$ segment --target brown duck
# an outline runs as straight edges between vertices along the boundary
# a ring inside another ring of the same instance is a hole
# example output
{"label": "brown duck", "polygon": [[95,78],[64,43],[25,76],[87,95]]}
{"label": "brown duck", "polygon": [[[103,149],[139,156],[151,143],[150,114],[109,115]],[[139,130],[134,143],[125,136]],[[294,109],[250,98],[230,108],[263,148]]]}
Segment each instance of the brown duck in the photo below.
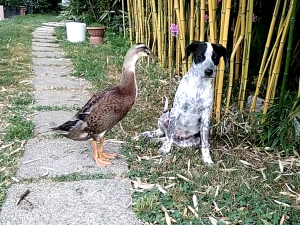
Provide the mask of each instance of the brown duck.
{"label": "brown duck", "polygon": [[119,85],[114,87],[105,89],[94,95],[91,98],[84,106],[81,110],[77,112],[73,118],[59,126],[51,128],[53,130],[58,133],[63,135],[68,138],[78,141],[83,141],[93,138],[93,153],[95,161],[98,165],[105,166],[112,163],[108,160],[116,157],[115,154],[104,153],[103,150],[104,135],[114,127],[117,123],[123,119],[134,104],[137,94],[137,87],[135,75],[135,65],[139,58],[146,56],[157,60],[157,58],[145,44],[136,44],[130,48],[125,57],[124,61],[121,81]]}

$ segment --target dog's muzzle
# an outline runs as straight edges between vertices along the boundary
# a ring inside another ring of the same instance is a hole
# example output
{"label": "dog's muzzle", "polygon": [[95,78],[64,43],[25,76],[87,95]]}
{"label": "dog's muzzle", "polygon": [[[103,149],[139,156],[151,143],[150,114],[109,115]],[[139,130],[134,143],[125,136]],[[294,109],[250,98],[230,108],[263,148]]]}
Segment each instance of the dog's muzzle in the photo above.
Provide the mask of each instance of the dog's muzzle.
{"label": "dog's muzzle", "polygon": [[214,69],[205,69],[204,72],[207,77],[211,77],[212,76],[214,71],[212,70]]}

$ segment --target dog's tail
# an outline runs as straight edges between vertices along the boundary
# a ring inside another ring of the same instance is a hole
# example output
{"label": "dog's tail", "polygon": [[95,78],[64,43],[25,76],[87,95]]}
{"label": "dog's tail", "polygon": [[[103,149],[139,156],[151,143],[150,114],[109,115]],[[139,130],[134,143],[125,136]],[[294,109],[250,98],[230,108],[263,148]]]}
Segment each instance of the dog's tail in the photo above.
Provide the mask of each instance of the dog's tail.
{"label": "dog's tail", "polygon": [[164,113],[168,112],[168,98],[166,97],[164,98],[166,99],[164,107],[163,112]]}

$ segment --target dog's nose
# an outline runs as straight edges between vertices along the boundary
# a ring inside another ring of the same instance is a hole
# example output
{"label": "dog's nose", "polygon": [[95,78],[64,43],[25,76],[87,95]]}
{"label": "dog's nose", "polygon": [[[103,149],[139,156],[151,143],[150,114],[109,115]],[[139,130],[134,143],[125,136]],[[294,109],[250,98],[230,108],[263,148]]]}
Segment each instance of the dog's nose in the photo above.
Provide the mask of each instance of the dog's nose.
{"label": "dog's nose", "polygon": [[205,71],[204,71],[206,76],[211,76],[213,74],[213,70],[211,69],[205,69]]}

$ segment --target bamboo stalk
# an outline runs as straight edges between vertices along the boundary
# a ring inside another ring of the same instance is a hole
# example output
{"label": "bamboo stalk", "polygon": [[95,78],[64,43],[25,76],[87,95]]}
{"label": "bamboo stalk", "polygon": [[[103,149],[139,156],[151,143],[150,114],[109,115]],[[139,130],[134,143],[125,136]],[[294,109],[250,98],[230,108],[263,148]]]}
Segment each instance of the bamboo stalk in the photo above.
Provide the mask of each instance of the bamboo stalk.
{"label": "bamboo stalk", "polygon": [[201,6],[200,10],[201,12],[200,27],[200,40],[202,43],[205,39],[205,0],[201,0]]}
{"label": "bamboo stalk", "polygon": [[[195,24],[194,15],[195,17],[195,0],[191,0],[190,11],[191,12],[190,17],[190,26],[189,30],[190,42],[191,44],[194,40]],[[192,55],[191,55],[188,60],[188,68],[190,68],[192,63]]]}
{"label": "bamboo stalk", "polygon": [[210,37],[210,41],[211,43],[215,43],[215,35],[214,30],[215,32],[214,26],[214,22],[213,18],[214,20],[213,11],[213,1],[215,0],[208,0],[209,16],[209,23],[210,33],[209,31]]}
{"label": "bamboo stalk", "polygon": [[[182,18],[181,17],[182,14],[180,14],[179,5],[179,0],[175,0],[174,3],[174,8],[176,12],[176,15],[179,27],[179,37],[180,41],[181,55],[184,55],[185,53],[185,33],[182,26],[184,19]],[[182,64],[183,64],[183,73],[186,74],[187,70],[187,66],[186,61],[185,59]],[[181,2],[184,0],[180,0]],[[183,10],[182,8],[181,10]]]}
{"label": "bamboo stalk", "polygon": [[195,39],[196,40],[200,40],[200,15],[199,4],[197,0],[196,5],[195,13],[196,21],[195,36],[194,40]]}
{"label": "bamboo stalk", "polygon": [[220,33],[219,44],[222,44],[223,31],[224,27],[225,16],[226,8],[226,0],[223,0],[222,2],[221,17]]}
{"label": "bamboo stalk", "polygon": [[284,75],[282,84],[281,89],[280,97],[279,102],[279,110],[277,118],[277,121],[279,121],[281,113],[282,113],[282,107],[285,93],[287,80],[289,74],[290,64],[291,55],[292,51],[292,47],[294,35],[295,20],[297,9],[297,0],[293,0],[292,14],[291,15],[290,24],[289,37],[288,42],[286,59]]}
{"label": "bamboo stalk", "polygon": [[165,68],[166,59],[167,53],[167,42],[166,44],[167,38],[166,39],[167,35],[167,22],[168,16],[166,8],[167,10],[167,2],[168,4],[167,0],[164,0],[164,7],[162,8],[166,9],[162,12],[164,12],[163,23],[163,33],[162,37],[163,43],[163,50],[162,63],[162,67]]}
{"label": "bamboo stalk", "polygon": [[289,20],[290,20],[293,3],[291,3],[288,14],[286,18],[285,26],[282,34],[278,51],[276,58],[275,64],[273,70],[271,79],[269,84],[268,85],[267,91],[264,104],[263,113],[264,114],[266,114],[269,107],[270,97],[272,88],[277,85],[276,84],[275,81],[277,76],[278,76],[280,68],[280,62],[282,58],[282,55],[285,41],[287,34],[287,33],[289,26]]}
{"label": "bamboo stalk", "polygon": [[[155,23],[156,33],[156,38],[158,47],[157,50],[158,54],[158,57],[161,61],[161,39],[160,20],[157,13],[155,2],[155,0],[152,0],[152,4],[153,14],[154,15],[153,18],[155,22],[153,23]],[[161,65],[161,62],[158,63]]]}
{"label": "bamboo stalk", "polygon": [[[169,68],[170,80],[172,75],[173,58],[173,51],[174,43],[174,39],[171,34],[171,32],[169,32],[169,40],[168,55],[169,59],[168,64]],[[173,10],[172,5],[172,1],[168,1],[168,12],[169,28],[173,22],[172,15]]]}
{"label": "bamboo stalk", "polygon": [[[281,16],[278,28],[279,31],[282,26],[284,19],[286,11],[287,4],[287,0],[285,0],[284,3],[283,10],[282,8]],[[268,84],[270,81],[271,77],[274,66],[275,61],[276,57],[276,54],[274,54],[271,61],[271,65],[270,65],[269,69]],[[278,47],[278,46],[277,44],[275,51],[277,51]]]}
{"label": "bamboo stalk", "polygon": [[179,38],[176,38],[176,47],[177,45],[176,50],[176,71],[177,75],[180,75],[180,69],[181,53],[181,48]]}
{"label": "bamboo stalk", "polygon": [[[222,90],[223,86],[224,73],[225,67],[225,63],[223,58],[221,58],[220,61],[220,70],[218,80],[218,87],[216,109],[216,117],[217,121],[220,121],[221,109]],[[227,46],[228,36],[229,22],[231,6],[231,0],[226,0],[226,9],[224,25],[223,30],[222,42],[222,46],[226,48]]]}
{"label": "bamboo stalk", "polygon": [[144,8],[142,6],[142,2],[144,1],[138,1],[139,15],[139,20],[140,26],[139,24],[140,30],[140,42],[145,43],[145,38],[144,25],[143,20],[144,22]]}
{"label": "bamboo stalk", "polygon": [[[280,4],[280,0],[277,0],[275,6],[271,23],[270,28],[268,34],[267,40],[265,45],[265,49],[263,55],[262,61],[260,67],[257,83],[258,83],[259,80],[261,80],[262,73],[264,69],[266,60],[270,45],[274,29]],[[258,86],[256,86],[256,90],[253,98],[252,101],[250,109],[250,112],[253,112],[255,109],[257,99],[259,92]]]}
{"label": "bamboo stalk", "polygon": [[245,60],[242,79],[241,84],[241,94],[239,100],[240,105],[239,106],[240,112],[242,112],[244,106],[245,96],[247,81],[248,73],[248,69],[250,53],[251,39],[252,27],[253,7],[253,1],[248,1],[247,8],[248,8],[247,19],[247,26],[246,24],[247,34],[246,33],[247,40],[245,37],[245,49],[247,50],[243,52],[245,53],[244,56]]}
{"label": "bamboo stalk", "polygon": [[[217,23],[216,16],[217,4],[217,0],[212,0],[212,5],[213,3],[212,7],[213,13],[214,29],[214,35],[215,33],[214,37],[215,37],[214,43],[218,43],[217,36]],[[225,1],[227,0],[222,0]]]}
{"label": "bamboo stalk", "polygon": [[133,41],[133,34],[132,23],[132,19],[131,14],[132,16],[131,9],[131,4],[130,0],[127,0],[127,4],[128,16],[129,30],[130,42],[132,46],[134,42]]}
{"label": "bamboo stalk", "polygon": [[134,15],[135,31],[136,35],[135,37],[136,41],[134,42],[138,43],[139,41],[139,25],[138,20],[138,16],[137,12],[138,14],[137,4],[137,0],[133,0],[133,3],[134,7],[133,5]]}
{"label": "bamboo stalk", "polygon": [[233,77],[234,61],[234,57],[240,46],[241,43],[244,38],[245,34],[245,14],[246,0],[240,0],[240,16],[239,14],[240,19],[241,29],[239,38],[236,43],[232,52],[230,59],[230,69],[229,82],[227,95],[225,111],[225,114],[228,113],[229,106],[230,104],[231,95],[233,83]]}
{"label": "bamboo stalk", "polygon": [[125,17],[124,10],[125,12],[124,5],[124,0],[122,0],[122,14],[123,28],[123,35],[124,39],[126,35],[125,24]]}

